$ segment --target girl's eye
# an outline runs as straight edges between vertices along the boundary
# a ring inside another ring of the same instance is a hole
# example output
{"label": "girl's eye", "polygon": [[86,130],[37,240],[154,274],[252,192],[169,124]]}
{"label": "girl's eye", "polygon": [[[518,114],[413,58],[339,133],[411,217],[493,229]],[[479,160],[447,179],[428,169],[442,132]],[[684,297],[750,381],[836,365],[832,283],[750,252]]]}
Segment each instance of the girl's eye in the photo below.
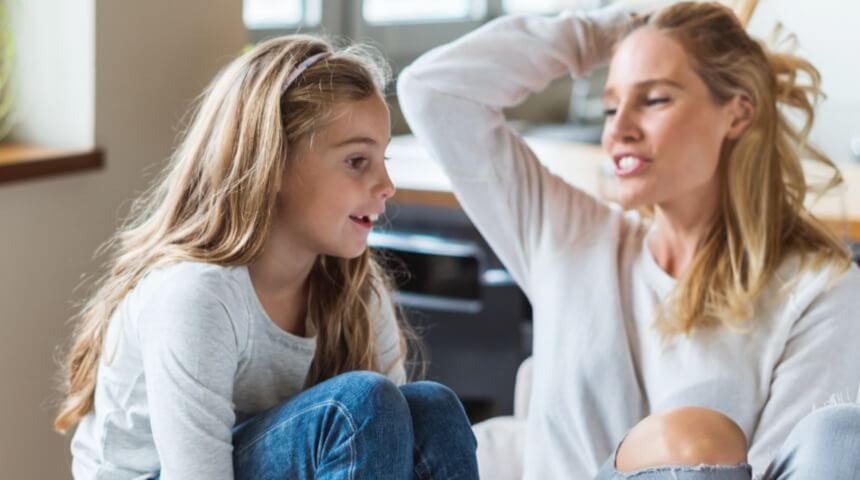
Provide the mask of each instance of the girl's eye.
{"label": "girl's eye", "polygon": [[366,161],[366,157],[352,157],[347,160],[347,164],[350,168],[355,169],[359,169],[365,165]]}
{"label": "girl's eye", "polygon": [[617,110],[618,109],[610,108],[609,108],[604,110],[604,115],[608,117],[616,114]]}

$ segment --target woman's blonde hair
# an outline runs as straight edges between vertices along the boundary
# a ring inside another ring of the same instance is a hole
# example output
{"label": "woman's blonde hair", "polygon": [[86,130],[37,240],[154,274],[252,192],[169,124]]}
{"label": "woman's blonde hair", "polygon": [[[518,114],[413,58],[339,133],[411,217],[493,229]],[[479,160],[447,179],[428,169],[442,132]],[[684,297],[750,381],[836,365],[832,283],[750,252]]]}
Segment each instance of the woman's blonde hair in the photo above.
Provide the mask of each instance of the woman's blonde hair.
{"label": "woman's blonde hair", "polygon": [[[721,199],[714,223],[666,304],[657,313],[656,328],[667,338],[679,333],[688,334],[699,325],[721,325],[746,330],[765,289],[774,282],[777,269],[791,256],[798,256],[804,270],[829,266],[839,273],[850,267],[851,257],[845,244],[803,205],[810,187],[804,175],[800,159],[812,160],[832,171],[832,177],[820,188],[821,193],[843,182],[839,170],[828,157],[807,141],[813,123],[815,104],[822,95],[819,71],[807,61],[792,54],[771,51],[748,35],[730,9],[716,3],[685,2],[669,6],[645,18],[640,28],[650,28],[670,36],[683,47],[694,69],[707,86],[713,99],[721,105],[739,95],[748,97],[754,108],[751,124],[738,139],[724,142],[720,156]],[[786,116],[785,108],[791,109],[805,120],[800,128],[795,128]]]}
{"label": "woman's blonde hair", "polygon": [[[272,226],[282,174],[296,155],[296,146],[332,119],[334,106],[382,94],[391,74],[386,63],[376,51],[359,46],[338,49],[325,39],[302,34],[272,39],[253,48],[223,69],[200,98],[184,137],[159,180],[134,205],[126,223],[101,249],[109,253],[108,271],[97,284],[97,289],[78,315],[74,343],[67,357],[66,397],[55,420],[54,429],[65,433],[93,408],[97,373],[109,320],[120,302],[148,271],[186,260],[229,266],[248,265],[259,256]],[[369,250],[353,260],[320,255],[309,277],[308,313],[317,332],[317,349],[305,383],[310,386],[347,370],[380,370],[376,364],[370,306],[385,297],[377,290],[391,285]],[[308,67],[284,92],[285,80],[301,61],[324,51],[328,54]]]}

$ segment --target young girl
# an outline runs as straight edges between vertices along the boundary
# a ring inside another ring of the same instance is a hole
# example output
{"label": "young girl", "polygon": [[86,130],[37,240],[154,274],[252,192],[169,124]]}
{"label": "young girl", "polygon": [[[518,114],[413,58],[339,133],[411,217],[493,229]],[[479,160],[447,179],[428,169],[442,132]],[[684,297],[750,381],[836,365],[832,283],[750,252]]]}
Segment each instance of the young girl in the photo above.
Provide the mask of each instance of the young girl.
{"label": "young girl", "polygon": [[[534,367],[524,454],[524,477],[528,480],[593,478],[605,463],[600,479],[750,479],[750,469],[770,480],[859,478],[860,406],[851,404],[812,411],[836,394],[853,398],[860,384],[860,296],[860,274],[843,244],[803,206],[808,187],[799,159],[808,158],[835,170],[831,161],[806,143],[819,83],[818,71],[797,56],[769,52],[748,36],[729,10],[714,3],[681,2],[638,21],[622,10],[602,10],[588,15],[514,16],[499,19],[456,41],[426,54],[401,74],[398,95],[410,126],[447,171],[459,201],[531,300],[534,312]],[[567,72],[582,73],[610,58],[603,144],[614,165],[622,210],[590,196],[547,171],[518,134],[506,125],[503,111]],[[808,123],[800,130],[782,115],[782,109],[794,108]]]}
{"label": "young girl", "polygon": [[285,36],[261,44],[226,67],[207,90],[194,119],[163,178],[136,206],[131,223],[116,235],[110,269],[82,313],[68,361],[68,394],[54,425],[62,433],[77,425],[72,446],[75,479],[343,479],[476,478],[475,441],[460,403],[450,390],[428,381],[405,385],[404,346],[384,275],[366,247],[368,234],[394,191],[383,162],[390,135],[389,113],[381,93],[389,75],[383,62],[357,47],[337,51],[326,41],[311,36]]}

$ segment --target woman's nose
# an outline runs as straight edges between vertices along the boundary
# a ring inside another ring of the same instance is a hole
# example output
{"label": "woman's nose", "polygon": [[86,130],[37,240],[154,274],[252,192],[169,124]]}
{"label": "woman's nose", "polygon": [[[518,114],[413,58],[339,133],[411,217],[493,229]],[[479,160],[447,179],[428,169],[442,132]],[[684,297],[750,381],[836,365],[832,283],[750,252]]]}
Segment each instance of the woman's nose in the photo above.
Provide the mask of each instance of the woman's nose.
{"label": "woman's nose", "polygon": [[610,139],[615,142],[629,143],[641,140],[643,135],[638,120],[633,112],[624,108],[619,108],[614,116],[610,117],[610,120],[605,127],[607,130],[607,134]]}

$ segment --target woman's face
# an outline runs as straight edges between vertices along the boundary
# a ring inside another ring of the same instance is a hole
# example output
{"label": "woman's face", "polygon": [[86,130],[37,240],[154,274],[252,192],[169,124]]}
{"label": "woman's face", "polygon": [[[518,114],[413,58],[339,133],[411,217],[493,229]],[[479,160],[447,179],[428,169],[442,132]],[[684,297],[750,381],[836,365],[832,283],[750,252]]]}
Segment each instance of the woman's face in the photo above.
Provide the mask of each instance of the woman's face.
{"label": "woman's face", "polygon": [[335,120],[296,146],[298,156],[285,170],[280,193],[279,231],[284,232],[281,240],[289,243],[294,254],[315,256],[321,254],[345,258],[359,256],[367,247],[368,234],[377,218],[384,213],[386,200],[394,194],[394,187],[386,170],[384,153],[391,136],[389,111],[383,99],[377,94],[365,99],[336,107]]}
{"label": "woman's face", "polygon": [[619,183],[619,202],[629,209],[652,204],[666,208],[673,206],[712,205],[717,198],[719,187],[717,171],[721,147],[733,124],[733,101],[719,106],[710,94],[705,84],[693,69],[686,53],[678,42],[663,33],[644,27],[631,34],[620,44],[611,61],[603,100],[606,111],[605,127],[602,140],[603,147],[612,158]]}

